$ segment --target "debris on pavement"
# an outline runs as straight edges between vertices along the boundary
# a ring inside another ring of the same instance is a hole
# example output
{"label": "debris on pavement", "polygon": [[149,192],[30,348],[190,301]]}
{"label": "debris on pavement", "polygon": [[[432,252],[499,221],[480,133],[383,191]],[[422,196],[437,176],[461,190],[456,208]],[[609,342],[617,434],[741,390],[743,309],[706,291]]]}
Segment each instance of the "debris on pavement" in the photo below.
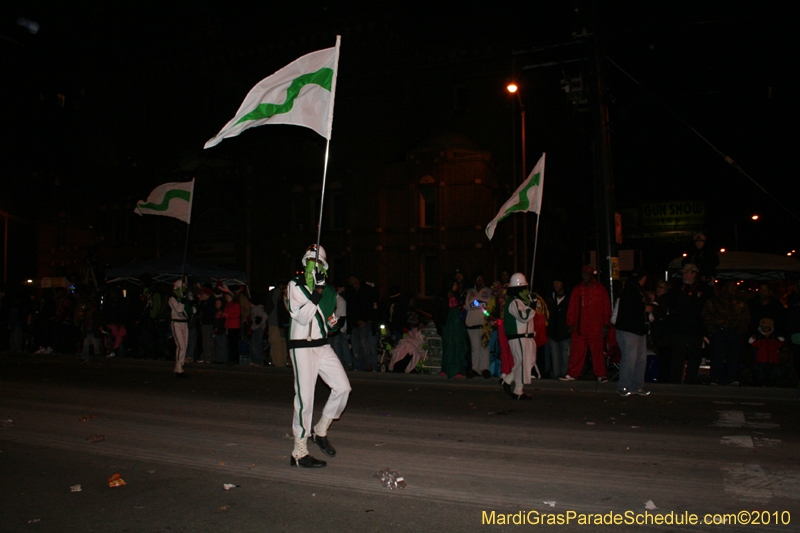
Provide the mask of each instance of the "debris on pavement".
{"label": "debris on pavement", "polygon": [[14,423],[12,419],[3,419],[2,422],[2,427],[10,427],[14,426]]}
{"label": "debris on pavement", "polygon": [[100,415],[96,414],[93,414],[84,416],[78,418],[78,421],[83,422],[85,422],[98,419]]}
{"label": "debris on pavement", "polygon": [[108,483],[111,488],[119,486],[126,485],[126,484],[119,474],[115,474],[110,478]]}
{"label": "debris on pavement", "polygon": [[223,484],[223,488],[227,491],[231,489],[231,488],[240,487],[240,485],[233,484],[229,484],[225,483],[227,484]]}
{"label": "debris on pavement", "polygon": [[656,510],[658,509],[652,500],[648,500],[644,505],[647,510]]}
{"label": "debris on pavement", "polygon": [[107,440],[105,436],[100,434],[97,434],[86,437],[86,441],[91,444],[104,441]]}
{"label": "debris on pavement", "polygon": [[230,506],[225,505],[227,506],[222,506],[218,508],[217,507],[217,512],[225,512],[229,511],[230,507]]}
{"label": "debris on pavement", "polygon": [[80,484],[77,484],[70,487],[71,492],[78,492],[82,491],[82,488]]}
{"label": "debris on pavement", "polygon": [[403,477],[395,470],[389,468],[385,468],[373,474],[373,477],[378,478],[384,487],[392,489],[404,489],[407,485],[405,482]]}
{"label": "debris on pavement", "polygon": [[386,444],[386,442],[382,441],[375,444],[376,447],[382,446]]}
{"label": "debris on pavement", "polygon": [[555,507],[556,503],[556,501],[543,501],[543,504],[547,505],[551,507]]}

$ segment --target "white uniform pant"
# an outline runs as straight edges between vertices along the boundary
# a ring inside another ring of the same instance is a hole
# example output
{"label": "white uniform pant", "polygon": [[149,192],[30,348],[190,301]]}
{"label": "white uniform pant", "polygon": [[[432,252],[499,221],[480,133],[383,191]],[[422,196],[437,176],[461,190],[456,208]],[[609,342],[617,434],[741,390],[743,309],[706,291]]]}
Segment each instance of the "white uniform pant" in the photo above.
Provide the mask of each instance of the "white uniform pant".
{"label": "white uniform pant", "polygon": [[186,357],[188,345],[188,324],[185,322],[180,322],[172,321],[171,325],[172,327],[173,336],[176,346],[176,362],[174,372],[179,373],[183,372],[183,365]]}
{"label": "white uniform pant", "polygon": [[521,395],[523,388],[523,384],[531,384],[531,372],[536,363],[536,344],[534,338],[519,338],[509,340],[511,350],[514,362],[514,365],[511,372],[504,377],[505,382],[509,384],[515,383],[514,394]]}
{"label": "white uniform pant", "polygon": [[484,348],[481,344],[482,328],[478,328],[474,329],[467,329],[467,331],[471,347],[472,370],[480,373],[484,370],[488,370],[490,363],[490,355],[488,346]]}
{"label": "white uniform pant", "polygon": [[329,344],[319,347],[294,349],[290,350],[295,380],[294,414],[292,428],[295,439],[306,438],[311,434],[315,387],[318,375],[331,389],[330,395],[322,411],[322,416],[332,420],[338,419],[344,411],[351,389],[347,376],[340,361]]}

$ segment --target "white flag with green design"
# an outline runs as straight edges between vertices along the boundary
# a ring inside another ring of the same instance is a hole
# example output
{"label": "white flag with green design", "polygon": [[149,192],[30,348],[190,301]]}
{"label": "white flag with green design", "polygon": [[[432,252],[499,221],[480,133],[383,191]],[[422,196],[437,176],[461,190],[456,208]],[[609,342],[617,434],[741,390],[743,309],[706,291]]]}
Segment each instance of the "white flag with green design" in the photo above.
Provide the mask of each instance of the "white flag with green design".
{"label": "white flag with green design", "polygon": [[304,126],[312,129],[330,141],[331,135],[337,70],[338,66],[339,36],[335,47],[307,54],[258,83],[248,94],[233,119],[226,124],[219,133],[205,144],[204,148],[213,147],[225,138],[237,136],[246,129],[265,124],[290,124]]}
{"label": "white flag with green design", "polygon": [[492,239],[495,229],[498,223],[513,213],[522,212],[534,212],[539,214],[541,210],[545,164],[545,154],[543,154],[537,163],[529,176],[520,186],[509,200],[504,204],[495,218],[490,222],[486,228],[486,233],[489,239]]}
{"label": "white flag with green design", "polygon": [[151,192],[146,201],[141,201],[137,203],[135,212],[141,215],[147,214],[169,216],[177,218],[190,225],[191,211],[193,198],[194,178],[189,182],[166,183],[156,188]]}

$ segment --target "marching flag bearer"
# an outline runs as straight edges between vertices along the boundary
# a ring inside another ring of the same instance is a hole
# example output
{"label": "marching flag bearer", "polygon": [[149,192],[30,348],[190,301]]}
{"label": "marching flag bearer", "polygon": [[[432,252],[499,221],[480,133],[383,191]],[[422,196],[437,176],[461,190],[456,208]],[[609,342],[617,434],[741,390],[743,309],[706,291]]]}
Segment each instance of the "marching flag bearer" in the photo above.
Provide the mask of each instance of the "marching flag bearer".
{"label": "marching flag bearer", "polygon": [[176,347],[176,361],[174,371],[175,376],[179,378],[186,377],[183,367],[187,351],[188,343],[188,322],[191,317],[192,308],[187,296],[186,287],[182,280],[177,280],[174,284],[174,289],[173,294],[169,299],[169,304],[171,311],[171,325]]}
{"label": "marching flag bearer", "polygon": [[[291,280],[288,287],[288,309],[291,317],[289,347],[295,378],[295,390],[293,423],[294,445],[290,465],[306,468],[322,468],[328,463],[316,459],[309,454],[307,448],[308,437],[318,445],[321,451],[332,458],[337,453],[327,438],[327,431],[332,421],[339,418],[345,408],[351,389],[348,379],[340,361],[329,344],[328,333],[336,328],[335,312],[337,295],[335,290],[326,284],[327,264],[325,250],[320,246],[317,264],[314,259],[317,255],[316,245],[311,245],[302,258],[305,269],[304,273]],[[319,375],[332,390],[317,425],[311,428],[315,384]]]}
{"label": "marching flag bearer", "polygon": [[[531,384],[531,373],[536,361],[536,343],[534,339],[534,318],[536,311],[530,307],[529,285],[523,273],[515,273],[511,277],[507,291],[508,297],[504,312],[504,318],[505,330],[513,356],[514,364],[512,371],[500,380],[505,392],[517,400],[531,400],[530,395],[523,393],[523,384]],[[512,381],[514,385],[513,392],[511,386]]]}

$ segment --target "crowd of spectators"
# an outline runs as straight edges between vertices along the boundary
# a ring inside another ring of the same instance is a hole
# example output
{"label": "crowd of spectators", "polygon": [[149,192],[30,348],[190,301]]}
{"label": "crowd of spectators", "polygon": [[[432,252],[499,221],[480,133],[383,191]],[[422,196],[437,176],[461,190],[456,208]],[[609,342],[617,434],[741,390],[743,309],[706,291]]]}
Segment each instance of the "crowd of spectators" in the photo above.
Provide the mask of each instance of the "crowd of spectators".
{"label": "crowd of spectators", "polygon": [[[547,290],[539,294],[525,283],[523,292],[511,283],[511,272],[504,269],[492,283],[480,271],[467,278],[457,270],[439,296],[421,298],[394,285],[382,300],[379,286],[356,275],[330,282],[338,294],[336,313],[339,330],[330,336],[330,343],[346,370],[364,372],[386,370],[411,372],[420,370],[426,344],[423,330],[441,338],[441,375],[451,378],[504,378],[514,372],[514,359],[506,332],[510,300],[530,311],[531,345],[532,379],[592,379],[602,383],[617,379],[617,391],[623,396],[647,393],[644,382],[797,387],[800,361],[800,283],[760,283],[755,287],[716,278],[719,259],[706,245],[705,234],[697,234],[694,247],[684,256],[683,267],[672,279],[651,279],[643,268],[625,273],[626,284],[614,303],[591,266],[575,266],[582,279],[571,290],[568,284],[573,275],[546,281]],[[176,359],[176,334],[170,323],[185,320],[189,333],[184,362],[206,364],[245,364],[283,368],[290,364],[285,337],[290,318],[285,304],[287,281],[279,283],[263,298],[249,293],[247,287],[189,281],[185,291],[178,294],[172,285],[145,279],[142,286],[107,285],[99,290],[89,284],[2,296],[0,310],[6,336],[1,342],[13,352],[77,354],[84,362],[96,357]],[[400,365],[394,358],[389,366],[390,351],[404,340]],[[182,306],[179,319],[174,315],[176,302]]]}

